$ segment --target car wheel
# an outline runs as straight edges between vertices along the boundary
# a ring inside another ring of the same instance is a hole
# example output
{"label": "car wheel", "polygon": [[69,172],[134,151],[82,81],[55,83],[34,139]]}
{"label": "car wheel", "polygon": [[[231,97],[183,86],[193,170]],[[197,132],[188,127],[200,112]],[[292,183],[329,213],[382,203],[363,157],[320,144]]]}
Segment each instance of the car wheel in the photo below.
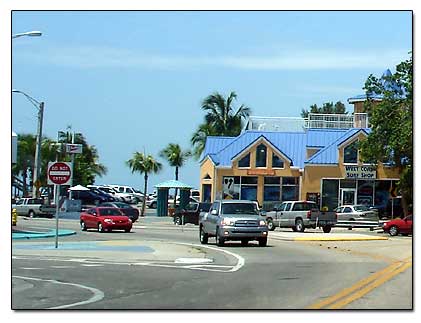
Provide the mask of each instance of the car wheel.
{"label": "car wheel", "polygon": [[297,232],[297,230],[295,226],[291,227],[291,229],[295,232]]}
{"label": "car wheel", "polygon": [[267,238],[261,238],[257,241],[259,242],[259,246],[262,247],[266,247],[267,245]]}
{"label": "car wheel", "polygon": [[303,220],[301,219],[296,219],[295,226],[297,232],[304,232],[305,229]]}
{"label": "car wheel", "polygon": [[201,245],[202,244],[207,244],[208,242],[208,234],[203,231],[202,227],[201,226],[199,234],[200,238]]}
{"label": "car wheel", "polygon": [[32,210],[31,209],[28,213],[28,215],[31,219],[32,218],[35,216],[35,212]]}
{"label": "car wheel", "polygon": [[84,221],[80,221],[81,230],[84,231],[88,230],[87,229],[86,225]]}
{"label": "car wheel", "polygon": [[267,226],[269,231],[274,231],[275,229],[275,227],[272,219],[267,219]]}
{"label": "car wheel", "polygon": [[324,233],[330,233],[331,231],[331,226],[323,226],[323,228],[322,228]]}
{"label": "car wheel", "polygon": [[391,228],[390,226],[389,232],[390,236],[397,236],[399,232],[398,227],[396,226],[392,226]]}
{"label": "car wheel", "polygon": [[98,232],[104,232],[104,230],[103,226],[101,222],[99,222],[98,225]]}
{"label": "car wheel", "polygon": [[128,233],[131,231],[131,227],[130,229],[125,229],[125,232]]}
{"label": "car wheel", "polygon": [[182,225],[182,221],[181,217],[177,216],[174,218],[174,223],[177,225]]}
{"label": "car wheel", "polygon": [[219,228],[217,228],[216,233],[216,238],[215,236],[216,241],[216,245],[219,246],[223,246],[225,242],[225,239],[220,237],[219,232]]}
{"label": "car wheel", "polygon": [[151,203],[150,208],[155,209],[157,206],[156,202],[152,202],[154,203]]}
{"label": "car wheel", "polygon": [[246,239],[242,239],[241,242],[242,247],[243,246],[247,246],[249,241]]}

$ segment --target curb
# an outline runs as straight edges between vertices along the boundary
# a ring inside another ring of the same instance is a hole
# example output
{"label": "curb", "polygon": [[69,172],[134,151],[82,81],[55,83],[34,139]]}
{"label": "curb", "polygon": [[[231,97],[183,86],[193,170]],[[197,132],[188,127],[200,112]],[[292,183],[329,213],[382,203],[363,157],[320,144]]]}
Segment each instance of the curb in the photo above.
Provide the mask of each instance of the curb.
{"label": "curb", "polygon": [[369,236],[365,237],[346,237],[342,236],[332,237],[286,237],[269,235],[269,238],[272,239],[286,241],[299,241],[297,242],[304,241],[365,241],[384,240],[388,240],[388,238],[386,237],[373,237]]}
{"label": "curb", "polygon": [[[44,233],[31,231],[24,231],[12,233],[12,240],[21,239],[42,238],[56,237],[56,232],[55,230],[51,230],[49,231]],[[76,234],[76,231],[68,230],[59,230],[58,232],[58,236],[65,236],[72,235]]]}

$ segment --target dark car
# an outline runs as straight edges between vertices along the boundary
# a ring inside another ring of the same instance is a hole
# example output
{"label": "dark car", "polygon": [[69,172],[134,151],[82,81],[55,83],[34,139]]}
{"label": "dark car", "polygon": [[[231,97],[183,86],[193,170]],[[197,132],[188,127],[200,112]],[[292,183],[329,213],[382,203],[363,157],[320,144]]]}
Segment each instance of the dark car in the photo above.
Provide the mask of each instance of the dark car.
{"label": "dark car", "polygon": [[122,213],[130,218],[133,223],[138,220],[139,214],[139,210],[136,208],[126,203],[120,202],[106,202],[99,205],[102,207],[112,207],[119,208]]}
{"label": "dark car", "polygon": [[174,219],[174,224],[179,225],[190,223],[197,225],[198,225],[199,221],[199,216],[200,212],[205,212],[209,211],[210,207],[211,207],[212,203],[190,203],[183,209],[177,209],[173,217]]}
{"label": "dark car", "polygon": [[114,202],[116,199],[110,194],[102,190],[97,188],[89,187],[90,191],[98,195],[102,196],[107,199],[108,202]]}
{"label": "dark car", "polygon": [[126,232],[130,232],[132,228],[132,221],[117,208],[111,207],[95,207],[88,210],[80,214],[80,222],[81,230],[84,231],[91,228],[95,229],[99,232],[109,231],[116,230],[123,230]]}
{"label": "dark car", "polygon": [[413,217],[414,216],[410,215],[402,219],[399,218],[388,221],[383,224],[383,228],[384,232],[388,233],[392,236],[395,236],[399,234],[399,233],[405,235],[412,234],[413,230]]}
{"label": "dark car", "polygon": [[82,205],[97,205],[101,203],[109,201],[103,196],[94,193],[89,190],[83,190],[79,191],[75,190],[73,191],[72,192],[72,198],[76,200],[81,200]]}

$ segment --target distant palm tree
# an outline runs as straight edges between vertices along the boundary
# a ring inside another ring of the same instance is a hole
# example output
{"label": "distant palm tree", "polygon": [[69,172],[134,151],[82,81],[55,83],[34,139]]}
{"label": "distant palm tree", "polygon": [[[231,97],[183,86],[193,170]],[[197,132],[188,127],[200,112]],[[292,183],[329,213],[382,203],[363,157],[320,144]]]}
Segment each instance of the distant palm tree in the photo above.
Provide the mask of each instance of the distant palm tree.
{"label": "distant palm tree", "polygon": [[150,155],[142,154],[144,153],[135,152],[130,160],[126,161],[126,165],[130,167],[132,173],[137,172],[144,175],[144,197],[141,212],[141,216],[144,216],[145,207],[147,190],[148,174],[151,173],[158,173],[162,168],[162,164],[157,161]]}
{"label": "distant palm tree", "polygon": [[[189,150],[183,151],[182,150],[180,146],[178,144],[170,143],[167,147],[160,152],[160,157],[166,159],[170,166],[175,167],[175,180],[179,180],[179,168],[183,166],[187,160],[192,154]],[[176,205],[177,189],[175,189],[174,202],[174,208]]]}
{"label": "distant palm tree", "polygon": [[251,109],[242,104],[235,112],[233,106],[233,102],[237,97],[236,92],[231,92],[227,98],[217,92],[215,92],[204,99],[201,109],[206,112],[205,119],[205,123],[201,124],[196,132],[192,136],[191,141],[194,147],[194,154],[197,159],[203,151],[206,139],[206,137],[210,135],[221,136],[235,136],[239,135],[242,129],[242,118],[246,118],[251,114]]}
{"label": "distant palm tree", "polygon": [[22,188],[23,192],[23,196],[28,196],[28,187],[27,183],[29,177],[29,181],[31,184],[33,173],[34,165],[34,161],[36,142],[36,136],[32,134],[19,134],[18,137],[17,158],[17,162],[12,168],[12,173],[16,176],[22,176],[23,186]]}

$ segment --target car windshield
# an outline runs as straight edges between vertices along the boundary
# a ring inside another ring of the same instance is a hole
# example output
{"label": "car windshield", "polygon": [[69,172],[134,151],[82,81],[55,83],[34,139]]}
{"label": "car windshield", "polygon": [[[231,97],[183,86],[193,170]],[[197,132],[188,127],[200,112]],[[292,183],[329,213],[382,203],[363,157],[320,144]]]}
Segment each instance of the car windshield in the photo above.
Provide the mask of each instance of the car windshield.
{"label": "car windshield", "polygon": [[223,203],[222,206],[222,214],[243,214],[258,215],[258,211],[255,204],[253,203]]}
{"label": "car windshield", "polygon": [[358,205],[354,206],[354,209],[357,211],[368,211],[370,210],[368,206],[362,205]]}

